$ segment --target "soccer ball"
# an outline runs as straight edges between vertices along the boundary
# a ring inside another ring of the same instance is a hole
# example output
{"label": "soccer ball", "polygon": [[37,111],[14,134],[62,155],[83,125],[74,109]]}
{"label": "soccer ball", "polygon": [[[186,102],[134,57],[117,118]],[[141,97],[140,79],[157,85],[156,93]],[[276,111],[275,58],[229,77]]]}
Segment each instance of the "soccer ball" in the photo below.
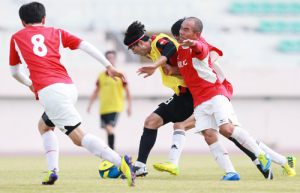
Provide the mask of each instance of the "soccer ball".
{"label": "soccer ball", "polygon": [[100,163],[99,168],[99,173],[101,177],[105,179],[110,178],[119,178],[121,174],[121,173],[118,168],[117,166],[116,166],[112,163],[105,160],[104,160]]}

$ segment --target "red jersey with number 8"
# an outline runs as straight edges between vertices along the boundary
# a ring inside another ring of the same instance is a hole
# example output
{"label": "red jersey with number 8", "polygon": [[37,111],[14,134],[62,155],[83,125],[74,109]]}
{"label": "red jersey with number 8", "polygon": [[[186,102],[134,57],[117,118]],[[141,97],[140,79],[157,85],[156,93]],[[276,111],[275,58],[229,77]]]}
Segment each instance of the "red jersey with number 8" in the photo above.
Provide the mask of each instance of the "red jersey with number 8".
{"label": "red jersey with number 8", "polygon": [[65,65],[62,58],[62,49],[67,47],[72,50],[77,49],[82,40],[75,36],[61,29],[56,29],[52,27],[38,26],[29,26],[19,31],[12,36],[10,46],[10,65],[13,66],[21,63],[24,64],[26,71],[28,74],[30,79],[32,80],[35,91],[37,91],[43,88],[56,83],[60,83],[73,84],[72,80],[69,76]]}

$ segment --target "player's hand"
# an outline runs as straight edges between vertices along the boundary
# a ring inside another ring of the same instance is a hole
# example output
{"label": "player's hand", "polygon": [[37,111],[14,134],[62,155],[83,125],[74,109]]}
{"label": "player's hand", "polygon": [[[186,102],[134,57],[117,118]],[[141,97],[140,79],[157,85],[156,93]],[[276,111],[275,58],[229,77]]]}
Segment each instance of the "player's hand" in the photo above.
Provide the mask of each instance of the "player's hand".
{"label": "player's hand", "polygon": [[162,69],[165,75],[172,75],[172,66],[171,66],[167,64],[163,65],[162,64]]}
{"label": "player's hand", "polygon": [[183,40],[183,43],[182,41],[181,46],[195,46],[196,42],[197,41],[193,40],[187,39],[188,40]]}
{"label": "player's hand", "polygon": [[87,111],[87,113],[90,113],[90,108],[92,107],[88,106]]}
{"label": "player's hand", "polygon": [[109,75],[113,80],[117,81],[118,80],[114,77],[118,77],[121,78],[123,82],[126,82],[126,78],[125,74],[124,74],[121,72],[120,72],[111,65],[109,65],[108,67],[107,65],[107,70]]}
{"label": "player's hand", "polygon": [[35,91],[33,85],[32,85],[28,87],[30,88],[29,89],[34,93],[35,93]]}
{"label": "player's hand", "polygon": [[146,74],[144,77],[145,78],[152,75],[155,71],[157,67],[154,65],[147,65],[143,67],[139,69],[138,69],[137,73],[139,74],[137,75]]}
{"label": "player's hand", "polygon": [[131,116],[131,108],[128,108],[127,111],[127,115],[130,116]]}

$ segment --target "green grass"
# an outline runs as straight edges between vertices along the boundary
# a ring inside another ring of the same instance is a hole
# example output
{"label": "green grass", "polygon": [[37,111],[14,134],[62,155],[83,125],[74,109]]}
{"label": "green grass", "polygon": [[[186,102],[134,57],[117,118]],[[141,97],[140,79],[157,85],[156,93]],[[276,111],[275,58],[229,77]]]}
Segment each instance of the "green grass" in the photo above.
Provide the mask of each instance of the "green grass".
{"label": "green grass", "polygon": [[[147,177],[136,179],[136,187],[128,187],[126,181],[119,179],[101,179],[98,172],[98,167],[100,160],[92,156],[72,157],[61,156],[59,164],[60,166],[59,178],[54,186],[42,186],[41,183],[46,175],[47,165],[45,157],[0,157],[0,192],[106,192],[117,192],[121,193],[126,192],[173,192],[237,192],[300,192],[300,176],[290,177],[282,174],[282,168],[278,165],[273,163],[271,166],[274,172],[274,180],[270,181],[266,181],[249,159],[245,156],[235,156],[231,155],[231,159],[236,170],[241,176],[242,180],[237,182],[221,182],[217,180],[222,178],[223,171],[214,160],[212,156],[207,155],[205,156],[182,156],[180,163],[180,174],[175,177],[167,173],[162,173],[153,169],[152,164],[159,162],[167,161],[168,156],[151,156],[148,162],[148,169],[149,173]],[[296,156],[299,160],[300,156]]]}

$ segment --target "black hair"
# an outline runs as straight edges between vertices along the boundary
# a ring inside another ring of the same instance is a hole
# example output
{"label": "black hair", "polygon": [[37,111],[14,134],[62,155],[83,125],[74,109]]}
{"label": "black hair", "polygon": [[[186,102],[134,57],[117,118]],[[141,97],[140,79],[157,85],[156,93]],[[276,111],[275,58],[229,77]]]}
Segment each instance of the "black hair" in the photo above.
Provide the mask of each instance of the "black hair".
{"label": "black hair", "polygon": [[19,12],[20,19],[24,21],[26,24],[41,23],[44,16],[46,16],[46,11],[44,5],[38,2],[30,2],[32,3],[25,4],[20,7]]}
{"label": "black hair", "polygon": [[111,51],[107,51],[105,54],[105,56],[106,58],[108,54],[114,54],[115,58],[117,54],[116,55],[116,51],[112,50]]}
{"label": "black hair", "polygon": [[201,20],[195,17],[190,17],[186,19],[192,19],[194,22],[194,30],[195,34],[196,32],[200,32],[201,35],[203,29],[203,25]]}
{"label": "black hair", "polygon": [[172,27],[171,28],[171,32],[174,37],[176,37],[180,35],[179,33],[181,26],[183,22],[186,18],[185,16],[184,18],[180,19],[174,23]]}
{"label": "black hair", "polygon": [[[144,33],[145,31],[146,33],[145,27],[141,22],[135,21],[128,27],[125,33],[124,44],[127,46],[139,39]],[[145,35],[144,36],[144,37],[139,40],[145,41],[147,41],[151,38],[149,36]],[[133,46],[138,45],[138,42],[137,42],[129,47],[130,49]]]}

